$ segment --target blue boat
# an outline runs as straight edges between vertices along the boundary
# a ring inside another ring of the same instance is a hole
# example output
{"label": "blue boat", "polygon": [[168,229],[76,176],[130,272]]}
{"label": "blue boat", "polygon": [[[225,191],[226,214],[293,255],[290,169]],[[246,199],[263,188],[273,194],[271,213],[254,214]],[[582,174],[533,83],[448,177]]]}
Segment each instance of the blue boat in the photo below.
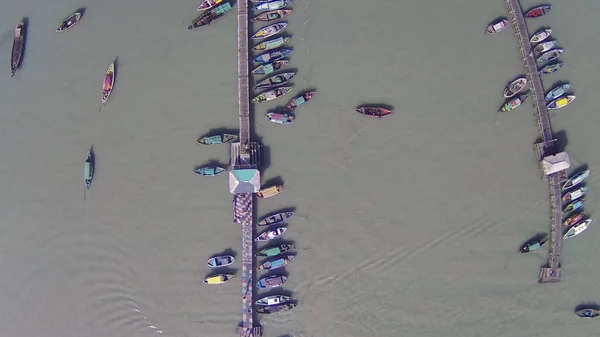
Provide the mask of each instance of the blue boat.
{"label": "blue boat", "polygon": [[199,167],[194,170],[194,172],[200,175],[205,176],[216,176],[226,171],[226,169],[218,166],[207,166],[203,167]]}
{"label": "blue boat", "polygon": [[567,205],[563,211],[563,214],[566,214],[574,211],[581,208],[584,205],[585,199],[584,197],[583,199],[579,199]]}
{"label": "blue boat", "polygon": [[551,101],[563,95],[568,91],[570,90],[571,86],[571,84],[567,83],[558,86],[550,90],[550,92],[545,96],[545,100],[547,101]]}
{"label": "blue boat", "polygon": [[272,270],[280,268],[285,266],[290,262],[295,259],[296,255],[287,255],[280,257],[269,260],[266,261],[257,268],[259,270]]}
{"label": "blue boat", "polygon": [[256,283],[256,287],[262,289],[278,287],[283,285],[287,280],[287,276],[283,275],[271,275],[261,279]]}
{"label": "blue boat", "polygon": [[288,56],[292,53],[292,49],[278,49],[280,50],[276,50],[264,53],[254,58],[254,62],[261,63],[266,63],[270,62],[284,58]]}

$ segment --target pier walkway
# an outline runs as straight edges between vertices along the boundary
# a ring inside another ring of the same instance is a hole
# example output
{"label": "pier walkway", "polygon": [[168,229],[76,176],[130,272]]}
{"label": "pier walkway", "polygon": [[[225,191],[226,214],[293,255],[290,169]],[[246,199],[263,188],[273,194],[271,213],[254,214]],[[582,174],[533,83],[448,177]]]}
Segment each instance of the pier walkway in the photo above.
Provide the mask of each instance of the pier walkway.
{"label": "pier walkway", "polygon": [[[536,119],[541,142],[535,144],[538,155],[538,161],[547,156],[556,154],[556,152],[549,114],[546,104],[543,86],[531,45],[529,34],[519,0],[506,0],[511,18],[511,21],[517,37],[528,82],[532,91],[531,95],[534,103]],[[549,184],[551,205],[551,232],[549,238],[549,260],[547,265],[541,268],[539,279],[539,283],[560,282],[560,256],[562,248],[562,211],[561,188],[566,178],[566,172],[562,170],[546,177]]]}

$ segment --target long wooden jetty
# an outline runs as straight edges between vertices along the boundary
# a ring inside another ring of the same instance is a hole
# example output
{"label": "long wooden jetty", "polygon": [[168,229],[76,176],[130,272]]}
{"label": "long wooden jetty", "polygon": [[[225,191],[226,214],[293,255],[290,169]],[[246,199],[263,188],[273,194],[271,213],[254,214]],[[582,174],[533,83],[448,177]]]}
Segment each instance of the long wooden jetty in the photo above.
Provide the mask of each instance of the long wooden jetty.
{"label": "long wooden jetty", "polygon": [[[556,154],[555,140],[552,131],[549,114],[545,100],[543,86],[531,45],[528,30],[519,0],[506,0],[513,27],[521,50],[523,63],[530,88],[535,110],[535,114],[541,141],[535,144],[535,148],[539,161],[544,157]],[[560,256],[562,248],[562,212],[561,187],[567,177],[565,169],[547,176],[550,191],[551,211],[551,232],[549,238],[549,263],[541,268],[539,279],[539,283],[560,282],[561,273],[560,264]]]}

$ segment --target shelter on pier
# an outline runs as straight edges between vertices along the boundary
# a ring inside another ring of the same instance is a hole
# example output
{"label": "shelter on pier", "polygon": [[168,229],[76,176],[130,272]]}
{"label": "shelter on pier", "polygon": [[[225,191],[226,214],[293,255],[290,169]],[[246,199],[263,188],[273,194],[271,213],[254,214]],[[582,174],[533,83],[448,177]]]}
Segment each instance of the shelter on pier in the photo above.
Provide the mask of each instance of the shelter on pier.
{"label": "shelter on pier", "polygon": [[260,171],[257,169],[235,169],[229,172],[229,183],[230,193],[233,194],[247,193],[248,194],[257,193],[260,189],[261,186],[260,181]]}
{"label": "shelter on pier", "polygon": [[561,152],[554,155],[544,157],[541,162],[541,166],[546,176],[568,169],[570,166],[570,160],[568,154],[565,152]]}

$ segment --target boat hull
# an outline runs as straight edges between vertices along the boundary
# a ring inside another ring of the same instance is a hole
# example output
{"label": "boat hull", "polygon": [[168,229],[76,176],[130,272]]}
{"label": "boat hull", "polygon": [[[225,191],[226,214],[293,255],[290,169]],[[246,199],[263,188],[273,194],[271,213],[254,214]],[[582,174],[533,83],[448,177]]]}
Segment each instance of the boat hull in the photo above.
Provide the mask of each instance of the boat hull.
{"label": "boat hull", "polygon": [[594,318],[600,316],[600,308],[595,307],[592,307],[588,308],[582,308],[575,311],[575,313],[578,317],[585,318]]}
{"label": "boat hull", "polygon": [[520,92],[524,89],[527,83],[527,79],[525,77],[521,77],[508,84],[503,93],[505,98],[510,98],[514,96]]}
{"label": "boat hull", "polygon": [[527,99],[528,95],[529,94],[524,94],[517,97],[513,98],[507,102],[500,108],[499,112],[506,112],[511,111],[522,105],[525,100]]}
{"label": "boat hull", "polygon": [[20,68],[22,60],[23,52],[25,41],[25,27],[24,22],[20,22],[15,28],[13,38],[13,42],[11,54],[11,65],[10,69],[11,77],[13,77],[18,69]]}
{"label": "boat hull", "polygon": [[539,6],[528,11],[524,16],[527,18],[536,18],[544,15],[550,11],[552,6],[548,5],[542,5],[544,6]]}
{"label": "boat hull", "polygon": [[270,257],[276,256],[280,254],[293,251],[295,248],[294,244],[281,244],[276,246],[272,246],[264,248],[257,253],[256,252],[255,256]]}
{"label": "boat hull", "polygon": [[101,103],[104,105],[110,96],[113,90],[115,79],[115,61],[113,61],[109,66],[109,67],[105,75],[105,78],[103,83],[101,99]]}
{"label": "boat hull", "polygon": [[282,73],[268,78],[264,80],[263,80],[256,85],[254,86],[254,90],[261,89],[271,89],[275,87],[280,86],[290,81],[296,74],[296,72],[288,72],[286,73]]}
{"label": "boat hull", "polygon": [[555,72],[564,66],[565,65],[561,62],[556,62],[558,63],[549,64],[543,67],[539,72],[539,74],[543,75],[544,74],[550,74]]}
{"label": "boat hull", "polygon": [[56,32],[63,32],[75,26],[80,20],[82,16],[82,12],[78,11],[76,11],[63,20],[59,25],[56,30]]}
{"label": "boat hull", "polygon": [[211,285],[220,284],[226,283],[227,282],[236,277],[234,274],[217,274],[219,275],[210,276],[203,280],[203,283]]}
{"label": "boat hull", "polygon": [[270,90],[260,94],[252,99],[250,103],[258,103],[270,101],[283,96],[289,92],[291,91],[292,87],[288,87],[281,87]]}
{"label": "boat hull", "polygon": [[287,276],[283,275],[271,275],[261,279],[256,283],[256,287],[260,289],[272,288],[281,286],[288,280]]}
{"label": "boat hull", "polygon": [[291,49],[282,49],[280,50],[276,50],[262,54],[254,58],[254,62],[259,63],[266,63],[282,59],[291,55],[292,51]]}
{"label": "boat hull", "polygon": [[262,39],[270,37],[275,35],[279,33],[284,29],[286,28],[287,24],[287,22],[279,22],[272,24],[262,28],[255,33],[251,36],[251,39]]}
{"label": "boat hull", "polygon": [[260,242],[272,240],[281,236],[287,231],[287,227],[279,227],[277,228],[268,230],[262,233],[255,238],[255,242]]}
{"label": "boat hull", "polygon": [[251,22],[266,22],[278,20],[292,13],[292,10],[288,9],[280,9],[278,10],[274,10],[266,12],[264,12],[252,19]]}
{"label": "boat hull", "polygon": [[296,97],[289,101],[284,108],[284,111],[291,111],[303,105],[307,102],[313,98],[316,92],[314,91],[308,91]]}
{"label": "boat hull", "polygon": [[569,201],[573,201],[578,199],[584,196],[588,189],[587,187],[582,187],[574,191],[569,192],[564,195],[563,194],[562,200],[566,202]]}
{"label": "boat hull", "polygon": [[280,37],[278,38],[266,41],[263,42],[254,47],[253,48],[254,51],[265,51],[275,49],[289,42],[292,39],[289,37]]}
{"label": "boat hull", "polygon": [[288,264],[295,259],[295,255],[285,255],[287,256],[280,257],[276,257],[268,260],[262,263],[257,269],[258,270],[273,270],[278,269],[284,267]]}
{"label": "boat hull", "polygon": [[91,148],[89,151],[88,149],[86,160],[84,164],[84,181],[86,189],[90,189],[91,185],[94,175],[94,156],[93,151]]}
{"label": "boat hull", "polygon": [[583,171],[578,173],[573,176],[568,180],[565,183],[562,188],[564,190],[562,191],[567,190],[576,186],[583,182],[589,175],[591,171],[589,170],[585,170]]}
{"label": "boat hull", "polygon": [[283,191],[283,185],[276,185],[263,189],[262,189],[257,193],[257,197],[262,199],[271,197],[276,195]]}
{"label": "boat hull", "polygon": [[204,167],[199,167],[194,170],[194,172],[200,175],[205,176],[217,176],[225,172],[226,170],[227,169],[217,166],[206,166]]}
{"label": "boat hull", "polygon": [[295,212],[291,211],[287,211],[289,212],[280,212],[275,214],[269,215],[261,219],[257,224],[259,226],[267,226],[279,224],[287,220],[293,216]]}
{"label": "boat hull", "polygon": [[209,258],[206,263],[210,268],[216,268],[228,266],[234,263],[235,262],[235,258],[233,256],[229,255],[224,255],[220,256],[217,256]]}
{"label": "boat hull", "polygon": [[564,51],[564,49],[555,49],[548,51],[543,54],[539,57],[538,56],[537,62],[543,62],[552,61],[557,59],[561,56]]}
{"label": "boat hull", "polygon": [[571,84],[567,83],[558,86],[550,90],[548,94],[544,97],[547,102],[558,98],[566,93],[570,90],[571,86]]}
{"label": "boat hull", "polygon": [[391,110],[383,108],[384,107],[360,107],[356,109],[357,113],[370,117],[381,118],[385,116],[389,115],[393,112]]}
{"label": "boat hull", "polygon": [[574,237],[582,233],[589,228],[589,227],[592,223],[592,219],[588,219],[581,222],[570,227],[568,231],[564,235],[563,239],[566,239]]}
{"label": "boat hull", "polygon": [[282,295],[270,295],[272,296],[267,296],[256,300],[254,304],[257,306],[268,306],[279,305],[288,302],[290,302],[294,299],[290,296]]}
{"label": "boat hull", "polygon": [[239,139],[238,135],[230,134],[222,134],[220,135],[206,136],[199,139],[197,143],[204,145],[215,145],[220,144],[231,143],[235,142]]}
{"label": "boat hull", "polygon": [[487,34],[495,34],[500,32],[506,29],[509,25],[509,21],[505,19],[503,19],[496,22],[491,23],[487,28],[486,31]]}
{"label": "boat hull", "polygon": [[559,109],[564,107],[571,103],[576,97],[575,95],[567,95],[569,96],[559,98],[547,104],[547,108],[550,109]]}
{"label": "boat hull", "polygon": [[260,314],[269,314],[288,311],[294,308],[297,305],[294,303],[285,303],[283,304],[271,306],[265,306],[254,309],[256,310],[254,311]]}
{"label": "boat hull", "polygon": [[543,41],[548,38],[551,34],[552,33],[552,29],[548,28],[546,29],[542,29],[533,34],[531,38],[530,39],[530,43],[539,43]]}

